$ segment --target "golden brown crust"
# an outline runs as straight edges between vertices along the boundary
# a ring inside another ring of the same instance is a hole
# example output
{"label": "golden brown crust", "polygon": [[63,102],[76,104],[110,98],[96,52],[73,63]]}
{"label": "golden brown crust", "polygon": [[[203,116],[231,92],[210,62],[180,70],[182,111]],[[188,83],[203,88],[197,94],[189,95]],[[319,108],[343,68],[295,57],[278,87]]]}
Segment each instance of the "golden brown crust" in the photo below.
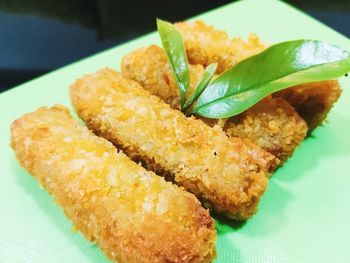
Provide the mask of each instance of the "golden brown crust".
{"label": "golden brown crust", "polygon": [[[291,156],[294,150],[302,141],[306,135],[307,129],[305,122],[297,113],[289,103],[281,99],[271,99],[262,101],[252,108],[246,111],[242,114],[225,120],[210,119],[200,118],[207,124],[211,126],[218,125],[222,127],[228,135],[233,136],[250,139],[251,141],[265,150],[273,154],[282,161],[284,161]],[[136,50],[126,55],[122,60],[121,66],[123,75],[138,82],[153,94],[158,96],[174,108],[180,109],[179,97],[179,93],[173,77],[167,73],[169,68],[164,50],[157,46],[151,46],[149,47]],[[197,81],[204,69],[190,65],[191,71],[191,81],[192,87]],[[161,76],[166,76],[171,81],[165,82]],[[193,72],[201,72],[196,74]]]}
{"label": "golden brown crust", "polygon": [[21,165],[37,179],[63,208],[66,215],[73,221],[75,228],[81,231],[89,241],[96,242],[110,259],[120,262],[211,262],[215,256],[215,248],[216,234],[213,220],[208,213],[194,196],[138,165],[132,161],[124,154],[120,152],[109,142],[92,134],[87,128],[83,127],[72,119],[67,109],[60,106],[51,108],[42,108],[32,113],[26,114],[11,125],[11,144]]}
{"label": "golden brown crust", "polygon": [[211,26],[207,25],[201,21],[195,21],[193,22],[183,22],[174,24],[181,34],[183,38],[189,62],[192,64],[200,64],[206,66],[217,61],[218,65],[217,73],[221,73],[246,58],[256,54],[262,51],[266,48],[266,45],[262,43],[256,35],[252,34],[249,36],[247,42],[238,37],[230,39],[225,31],[218,30]]}
{"label": "golden brown crust", "polygon": [[196,195],[217,210],[231,215],[232,218],[243,219],[249,217],[255,212],[259,199],[266,189],[267,177],[275,161],[274,157],[258,147],[239,138],[229,139],[219,127],[210,128],[201,121],[193,118],[186,118],[181,112],[171,109],[169,105],[165,103],[145,90],[136,82],[125,78],[119,73],[110,69],[104,69],[94,74],[85,76],[74,83],[71,87],[71,100],[79,116],[96,132],[116,144],[121,146],[129,156],[137,156],[147,163],[157,164],[166,172],[173,175],[175,182]]}
{"label": "golden brown crust", "polygon": [[310,132],[322,123],[326,118],[329,112],[333,106],[340,96],[342,91],[338,81],[336,80],[331,80],[327,81],[324,81],[306,84],[297,86],[278,92],[273,95],[276,97],[281,97],[288,101],[295,108],[299,114],[306,122],[308,126]]}
{"label": "golden brown crust", "polygon": [[[124,56],[121,63],[122,74],[128,78],[136,81],[143,87],[148,90],[153,94],[158,96],[163,100],[175,108],[180,108],[180,94],[173,74],[165,53],[163,49],[156,45],[152,45],[145,48],[140,48]],[[204,71],[204,67],[201,65],[190,65],[190,87],[188,93],[190,95]]]}
{"label": "golden brown crust", "polygon": [[306,135],[307,131],[307,126],[304,120],[299,116],[291,105],[281,98],[271,98],[269,97],[260,102],[241,114],[233,118],[230,118],[225,124],[225,130],[228,135],[248,138],[253,142],[260,146],[267,151],[273,154],[283,162],[290,157],[297,146],[302,142]]}

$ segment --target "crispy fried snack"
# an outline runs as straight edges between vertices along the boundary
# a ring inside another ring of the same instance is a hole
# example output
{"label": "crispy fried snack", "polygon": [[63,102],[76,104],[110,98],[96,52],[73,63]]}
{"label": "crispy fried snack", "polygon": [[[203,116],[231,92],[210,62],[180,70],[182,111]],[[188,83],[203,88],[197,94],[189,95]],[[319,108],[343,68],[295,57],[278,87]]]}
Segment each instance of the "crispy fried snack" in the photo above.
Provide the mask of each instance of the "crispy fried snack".
{"label": "crispy fried snack", "polygon": [[137,160],[141,160],[147,164],[150,169],[161,171],[171,179],[202,200],[205,205],[236,219],[246,219],[255,213],[260,198],[266,188],[268,175],[276,165],[274,157],[253,144],[239,138],[229,139],[219,126],[211,128],[199,120],[192,118],[186,118],[181,112],[171,109],[170,106],[151,94],[136,82],[125,78],[119,73],[110,69],[104,69],[94,74],[85,76],[74,83],[71,87],[71,100],[78,114],[92,130],[121,147],[128,155]]}
{"label": "crispy fried snack", "polygon": [[[189,61],[194,64],[198,64],[207,65],[214,62],[218,62],[218,73],[226,70],[243,60],[264,50],[267,46],[261,43],[257,36],[254,35],[249,37],[248,42],[243,41],[239,38],[230,39],[226,32],[216,29],[213,27],[205,24],[201,21],[185,22],[174,24],[182,35]],[[308,124],[309,132],[321,124],[328,114],[330,110],[341,94],[341,89],[337,81],[334,80],[330,81],[326,81],[304,85],[295,88],[282,91],[277,96],[281,97],[288,101],[296,110],[299,114]]]}
{"label": "crispy fried snack", "polygon": [[[180,93],[171,68],[169,64],[165,53],[163,49],[156,45],[152,45],[146,48],[140,48],[128,54],[122,58],[121,67],[123,76],[136,81],[143,87],[148,90],[153,94],[158,96],[174,108],[180,108]],[[190,65],[190,87],[188,93],[192,93],[194,87],[204,71],[204,67],[199,64],[197,65]]]}
{"label": "crispy fried snack", "polygon": [[74,223],[75,227],[83,233],[87,239],[98,244],[110,259],[120,262],[211,262],[215,256],[215,248],[216,234],[213,220],[197,199],[193,195],[170,183],[132,161],[124,154],[120,152],[109,142],[92,134],[89,130],[72,119],[67,109],[59,105],[52,108],[41,108],[35,112],[26,114],[11,125],[11,144],[21,165],[37,179],[63,208],[66,215]]}
{"label": "crispy fried snack", "polygon": [[[303,140],[307,132],[307,126],[305,122],[297,113],[290,104],[281,98],[275,99],[269,97],[241,114],[223,121],[202,118],[202,120],[211,126],[223,123],[222,127],[229,136],[248,138],[254,143],[273,154],[282,161],[284,161],[291,156],[294,150]],[[165,54],[164,50],[158,46],[152,45],[151,47],[138,49],[130,53],[123,57],[121,65],[123,75],[138,82],[153,94],[158,96],[174,108],[180,109],[180,98],[179,91]],[[200,65],[194,66],[190,64],[191,74],[191,91],[205,69]]]}
{"label": "crispy fried snack", "polygon": [[238,37],[230,39],[225,31],[218,30],[211,26],[207,25],[201,21],[195,21],[193,22],[183,22],[174,24],[183,37],[188,59],[191,64],[200,64],[205,66],[218,61],[218,66],[217,73],[221,73],[246,58],[256,54],[262,51],[267,47],[259,40],[258,36],[253,34],[249,35],[248,40],[245,41]]}
{"label": "crispy fried snack", "polygon": [[274,155],[282,161],[284,161],[290,157],[297,146],[302,142],[306,135],[307,131],[307,126],[305,122],[288,102],[281,98],[273,98],[269,97],[258,103],[248,110],[239,115],[229,119],[225,125],[225,130],[228,135],[248,138],[253,142]]}
{"label": "crispy fried snack", "polygon": [[276,97],[281,97],[288,101],[295,108],[299,114],[306,122],[308,126],[310,132],[322,123],[326,118],[329,112],[333,106],[340,96],[342,91],[338,81],[336,80],[331,80],[327,81],[324,81],[306,84],[294,87],[278,92],[273,95]]}

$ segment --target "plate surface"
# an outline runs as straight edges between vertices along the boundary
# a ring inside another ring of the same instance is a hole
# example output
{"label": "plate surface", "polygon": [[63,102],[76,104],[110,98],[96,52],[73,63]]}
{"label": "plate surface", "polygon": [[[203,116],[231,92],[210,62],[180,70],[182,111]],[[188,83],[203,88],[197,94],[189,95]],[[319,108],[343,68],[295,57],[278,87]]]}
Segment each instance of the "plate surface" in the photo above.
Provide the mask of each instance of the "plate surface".
{"label": "plate surface", "polygon": [[[244,224],[237,224],[224,219],[217,219],[218,240],[217,247],[218,255],[217,262],[347,262],[350,257],[350,204],[350,174],[348,166],[350,162],[350,142],[349,138],[350,122],[350,78],[340,78],[344,92],[329,116],[324,126],[317,128],[312,135],[298,148],[293,157],[272,176],[269,187],[260,204],[258,213]],[[51,197],[19,166],[9,145],[9,126],[12,121],[24,113],[45,105],[49,106],[57,103],[69,105],[68,88],[73,81],[84,74],[91,73],[103,67],[119,68],[119,61],[124,54],[136,48],[159,42],[157,35],[153,33],[123,45],[111,49],[78,62],[0,94],[0,176],[0,262],[58,262],[109,262],[97,246],[90,243],[80,234],[72,232],[70,221],[65,217],[61,208],[54,204]],[[350,42],[347,38],[282,2],[269,0],[259,1],[248,0],[228,5],[198,17],[208,23],[225,30],[232,36],[246,37],[248,33],[255,32],[265,41],[271,43],[288,40],[304,38],[324,40],[350,50]]]}

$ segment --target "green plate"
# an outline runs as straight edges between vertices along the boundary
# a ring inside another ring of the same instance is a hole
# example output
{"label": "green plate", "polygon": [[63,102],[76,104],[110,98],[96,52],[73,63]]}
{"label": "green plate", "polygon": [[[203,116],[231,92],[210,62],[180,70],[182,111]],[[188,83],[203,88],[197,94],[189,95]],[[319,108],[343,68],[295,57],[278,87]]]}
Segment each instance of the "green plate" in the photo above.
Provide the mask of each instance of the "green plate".
{"label": "green plate", "polygon": [[[324,126],[317,128],[314,132],[296,151],[293,157],[272,176],[268,190],[261,201],[258,213],[244,224],[238,224],[222,219],[217,221],[218,238],[217,247],[218,255],[217,262],[349,262],[350,254],[349,246],[350,242],[350,174],[348,166],[350,162],[350,142],[349,138],[350,124],[350,89],[350,78],[339,79],[345,91],[333,109]],[[36,181],[19,166],[9,145],[9,128],[12,121],[26,112],[32,111],[41,106],[59,103],[69,106],[68,87],[76,78],[104,67],[118,68],[121,57],[132,49],[158,42],[157,34],[153,33],[123,45],[119,46],[78,62],[0,94],[0,176],[0,262],[109,262],[99,248],[85,240],[81,234],[72,232],[70,221],[65,217],[61,208],[54,204],[51,197],[39,185]],[[230,35],[246,37],[248,33],[255,32],[264,40],[270,43],[301,38],[319,39],[337,44],[350,51],[350,41],[343,36],[282,2],[269,0],[259,1],[250,0],[231,4],[200,16],[206,22],[227,31]]]}

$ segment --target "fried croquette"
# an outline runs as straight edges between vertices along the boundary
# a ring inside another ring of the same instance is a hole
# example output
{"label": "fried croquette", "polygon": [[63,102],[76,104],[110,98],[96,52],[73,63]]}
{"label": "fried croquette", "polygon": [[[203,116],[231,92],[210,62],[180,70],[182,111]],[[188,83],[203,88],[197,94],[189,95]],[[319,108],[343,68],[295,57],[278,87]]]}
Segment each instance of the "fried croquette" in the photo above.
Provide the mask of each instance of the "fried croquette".
{"label": "fried croquette", "polygon": [[205,24],[203,21],[196,21],[192,22],[185,22],[175,23],[174,25],[180,33],[182,35],[189,62],[192,64],[200,64],[206,66],[217,61],[218,64],[217,73],[220,73],[235,65],[241,61],[264,50],[267,46],[259,40],[258,36],[254,34],[249,35],[248,40],[246,41],[238,37],[234,38],[230,38],[226,32]]}
{"label": "fried croquette", "polygon": [[[180,109],[180,93],[175,79],[165,53],[163,49],[156,45],[152,45],[146,48],[140,48],[124,56],[121,63],[122,74],[128,78],[136,81],[144,88],[148,90],[153,94],[158,96],[163,100],[174,108]],[[204,67],[199,64],[197,65],[190,65],[190,86],[187,93],[191,94],[196,84],[199,80],[204,72]]]}
{"label": "fried croquette", "polygon": [[84,76],[73,84],[70,91],[72,103],[78,114],[95,133],[111,141],[120,147],[131,157],[137,160],[142,160],[149,168],[159,171],[202,200],[204,205],[235,219],[246,219],[256,212],[259,199],[266,189],[267,178],[276,165],[276,158],[248,141],[238,138],[228,138],[219,126],[211,128],[201,121],[193,118],[187,118],[180,112],[173,109],[167,104],[141,87],[137,82],[128,79],[112,69],[104,69],[93,74]]}
{"label": "fried croquette", "polygon": [[83,233],[87,239],[98,244],[107,256],[114,261],[126,262],[211,262],[215,256],[216,233],[213,220],[194,195],[189,193],[158,176],[132,161],[124,154],[120,152],[109,142],[92,134],[89,130],[73,120],[67,109],[59,105],[52,108],[41,108],[35,112],[26,114],[13,123],[11,129],[11,144],[21,165],[38,180],[53,197],[58,204],[63,207],[65,213],[77,229]]}
{"label": "fried croquette", "polygon": [[[282,161],[281,163],[291,156],[294,150],[303,140],[307,132],[307,127],[304,120],[302,119],[289,103],[281,98],[277,99],[270,98],[260,102],[240,115],[221,121],[210,119],[200,118],[206,123],[211,126],[220,125],[225,131],[227,135],[237,137],[247,138],[265,150],[273,154]],[[123,75],[136,81],[153,94],[158,96],[174,108],[180,109],[180,97],[179,90],[163,49],[157,46],[153,45],[147,48],[141,48],[134,51],[123,57],[121,65]],[[190,95],[193,87],[198,81],[204,69],[201,65],[190,65],[191,73],[191,88],[189,92]]]}
{"label": "fried croquette", "polygon": [[296,112],[293,107],[282,98],[273,98],[269,97],[255,105],[248,110],[239,115],[229,119],[225,124],[225,130],[228,135],[248,138],[253,142],[277,157],[283,162],[290,157],[297,146],[302,142],[306,135],[307,131],[307,125]]}
{"label": "fried croquette", "polygon": [[288,101],[295,108],[299,114],[306,122],[308,126],[310,132],[322,123],[326,118],[329,112],[333,106],[340,96],[342,91],[338,81],[336,80],[331,80],[327,81],[324,81],[306,84],[297,86],[278,92],[273,95],[276,97],[281,97]]}

